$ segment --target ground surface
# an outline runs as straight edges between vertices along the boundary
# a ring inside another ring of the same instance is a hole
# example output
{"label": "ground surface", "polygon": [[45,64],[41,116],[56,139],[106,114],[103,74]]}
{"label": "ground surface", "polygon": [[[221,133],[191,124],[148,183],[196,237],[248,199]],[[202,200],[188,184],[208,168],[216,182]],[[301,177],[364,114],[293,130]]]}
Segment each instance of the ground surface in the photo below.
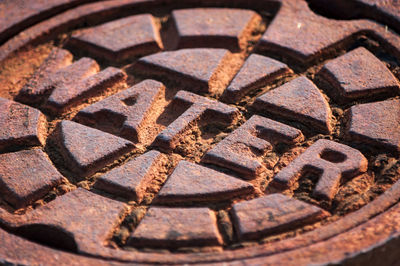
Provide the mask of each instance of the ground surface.
{"label": "ground surface", "polygon": [[400,259],[397,249],[400,239],[400,182],[400,35],[400,5],[395,1],[340,0],[334,1],[169,1],[127,0],[104,1],[62,0],[25,2],[27,1],[0,1],[0,252],[1,263],[32,264],[184,264],[188,263],[219,264],[305,265],[309,264],[396,265]]}

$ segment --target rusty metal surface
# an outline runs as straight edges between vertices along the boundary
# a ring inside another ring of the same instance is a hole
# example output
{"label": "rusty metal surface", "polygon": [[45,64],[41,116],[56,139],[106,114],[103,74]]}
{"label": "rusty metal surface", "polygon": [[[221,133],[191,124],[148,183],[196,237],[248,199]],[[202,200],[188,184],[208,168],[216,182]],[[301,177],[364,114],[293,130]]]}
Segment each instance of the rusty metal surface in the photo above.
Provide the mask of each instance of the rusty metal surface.
{"label": "rusty metal surface", "polygon": [[[184,264],[188,263],[211,264],[294,265],[325,264],[371,265],[399,263],[400,258],[396,249],[400,241],[400,212],[399,109],[400,47],[398,5],[392,1],[336,0],[324,7],[314,1],[176,1],[168,0],[58,1],[33,1],[30,7],[18,1],[0,2],[0,180],[0,262],[27,264]],[[354,14],[347,12],[353,7],[361,8]],[[332,9],[345,8],[343,15]]]}

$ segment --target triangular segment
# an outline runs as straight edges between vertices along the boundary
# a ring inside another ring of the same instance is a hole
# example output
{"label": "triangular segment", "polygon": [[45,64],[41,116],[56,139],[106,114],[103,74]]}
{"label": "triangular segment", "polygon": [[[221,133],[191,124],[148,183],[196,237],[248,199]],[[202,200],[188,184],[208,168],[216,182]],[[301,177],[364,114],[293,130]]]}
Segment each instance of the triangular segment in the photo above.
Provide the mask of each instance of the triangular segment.
{"label": "triangular segment", "polygon": [[269,91],[261,96],[255,101],[254,106],[257,110],[270,112],[289,119],[298,120],[303,123],[310,126],[315,127],[321,132],[329,134],[332,130],[330,123],[331,115],[331,111],[327,101],[319,90],[310,80],[305,77],[299,77],[273,90]]}
{"label": "triangular segment", "polygon": [[227,102],[234,102],[238,101],[248,93],[254,89],[262,87],[273,81],[278,78],[287,74],[291,72],[287,65],[271,58],[255,54],[251,54],[242,67],[223,94],[222,99]]}
{"label": "triangular segment", "polygon": [[122,138],[70,121],[65,120],[60,123],[59,128],[60,147],[62,151],[64,158],[70,162],[70,170],[81,176],[90,175],[134,148],[134,145],[130,142]]}
{"label": "triangular segment", "polygon": [[251,184],[211,169],[192,163],[185,161],[181,161],[168,179],[166,183],[161,190],[156,200],[158,202],[173,202],[196,201],[211,201],[229,199],[235,196],[246,194],[252,192],[254,189]]}
{"label": "triangular segment", "polygon": [[219,91],[226,87],[233,76],[239,64],[240,59],[233,56],[227,49],[205,48],[197,48],[193,49],[183,49],[176,51],[171,51],[159,53],[144,57],[138,60],[136,64],[132,66],[134,71],[138,71],[144,75],[160,76],[163,78],[168,79],[175,83],[183,84],[189,89],[195,92],[214,92]]}

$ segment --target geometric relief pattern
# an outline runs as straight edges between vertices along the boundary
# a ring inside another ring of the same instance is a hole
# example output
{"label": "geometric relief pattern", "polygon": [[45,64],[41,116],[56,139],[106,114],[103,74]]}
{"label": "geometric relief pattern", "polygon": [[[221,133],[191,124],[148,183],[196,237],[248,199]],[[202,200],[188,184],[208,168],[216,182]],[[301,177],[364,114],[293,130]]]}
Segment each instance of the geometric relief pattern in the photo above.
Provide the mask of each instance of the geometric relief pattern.
{"label": "geometric relief pattern", "polygon": [[[302,4],[282,7],[266,29],[259,11],[233,8],[194,8],[172,10],[167,22],[151,14],[137,14],[86,27],[72,32],[64,49],[55,47],[46,59],[37,67],[13,101],[0,98],[0,126],[10,127],[10,133],[0,129],[0,160],[5,166],[0,167],[1,198],[0,225],[22,236],[50,246],[105,258],[130,258],[132,250],[143,252],[148,248],[174,251],[219,251],[233,248],[245,241],[255,245],[261,240],[269,237],[288,238],[330,224],[330,217],[342,217],[339,200],[354,207],[353,196],[344,193],[349,190],[361,194],[358,182],[382,174],[371,165],[378,151],[388,157],[396,157],[400,148],[400,101],[394,97],[400,89],[398,80],[378,55],[363,47],[347,50],[342,56],[334,52],[327,58],[327,49],[357,33],[358,28],[352,24],[318,17]],[[375,195],[349,210],[354,211],[372,201]],[[76,51],[97,58],[80,57]],[[364,191],[375,189],[375,183]],[[298,27],[297,36],[291,30]],[[166,38],[172,42],[165,47]]]}

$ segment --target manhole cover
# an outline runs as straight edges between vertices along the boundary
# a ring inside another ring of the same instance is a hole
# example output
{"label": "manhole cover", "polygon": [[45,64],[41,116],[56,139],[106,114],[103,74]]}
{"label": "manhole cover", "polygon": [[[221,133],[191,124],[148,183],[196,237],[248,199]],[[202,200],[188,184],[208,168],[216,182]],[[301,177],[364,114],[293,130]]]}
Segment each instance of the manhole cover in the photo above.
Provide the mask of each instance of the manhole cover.
{"label": "manhole cover", "polygon": [[399,5],[394,1],[269,1],[154,1],[144,0],[86,1],[82,0],[6,1],[0,2],[0,196],[0,256],[2,263],[31,264],[184,264],[188,263],[269,264],[397,264],[400,227],[400,182],[400,82],[400,38],[397,33],[400,29]]}

